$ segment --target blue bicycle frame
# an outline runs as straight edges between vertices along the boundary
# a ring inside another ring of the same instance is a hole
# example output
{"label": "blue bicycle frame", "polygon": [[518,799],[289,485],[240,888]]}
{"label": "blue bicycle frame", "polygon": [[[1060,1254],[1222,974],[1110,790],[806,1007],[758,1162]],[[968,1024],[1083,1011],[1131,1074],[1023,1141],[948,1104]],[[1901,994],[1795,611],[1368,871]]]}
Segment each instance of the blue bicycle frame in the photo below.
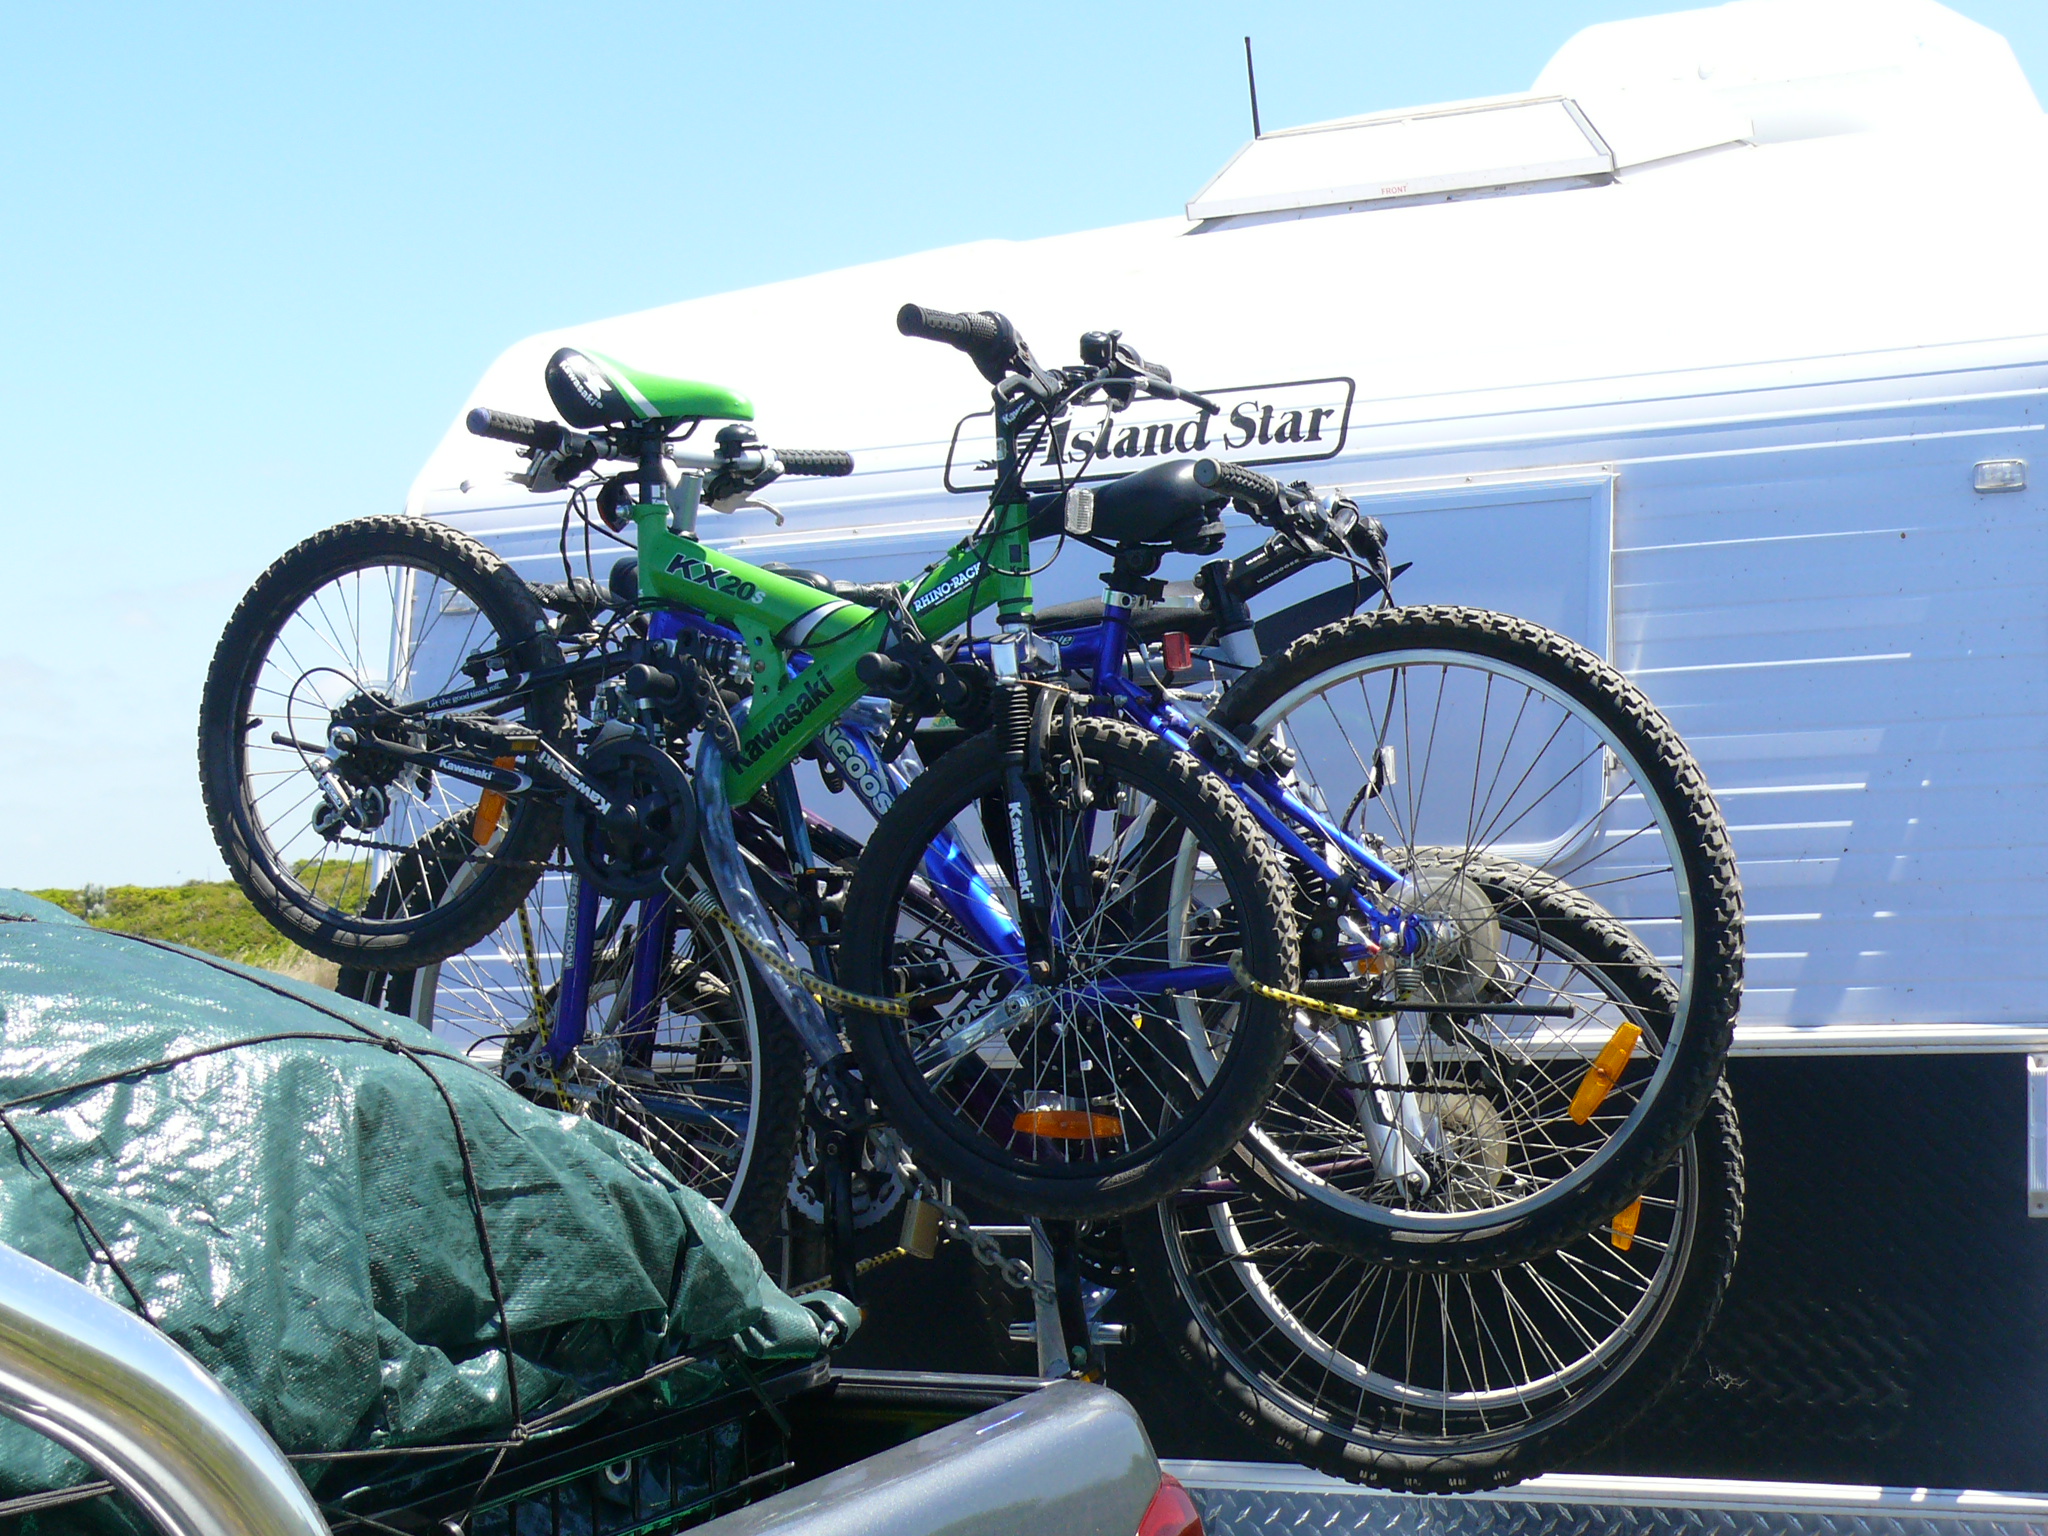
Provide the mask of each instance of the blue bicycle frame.
{"label": "blue bicycle frame", "polygon": [[[1364,884],[1345,877],[1309,839],[1326,840],[1382,890],[1397,884],[1402,876],[1363,844],[1302,801],[1271,769],[1247,756],[1240,745],[1129,679],[1125,667],[1130,641],[1129,610],[1114,602],[1107,602],[1102,622],[1085,629],[1049,635],[1058,646],[1061,672],[1089,678],[1095,713],[1120,715],[1183,750],[1191,750],[1203,734],[1223,744],[1234,760],[1222,766],[1228,783],[1274,841],[1334,889],[1346,892],[1354,911],[1379,948],[1393,947],[1396,953],[1412,953],[1426,938],[1414,918],[1376,900]],[[963,648],[978,660],[987,661],[989,642],[980,641]]]}
{"label": "blue bicycle frame", "polygon": [[[948,832],[924,854],[923,870],[934,894],[982,952],[1023,976],[1027,973],[1024,934],[958,841]],[[543,1050],[559,1069],[587,1037],[590,992],[596,952],[600,893],[584,879],[574,878],[555,1013]],[[622,1041],[629,1059],[646,1066],[658,1024],[661,975],[674,913],[667,895],[639,903]],[[909,782],[895,765],[883,762],[874,736],[857,720],[842,717],[821,738],[851,788],[879,820]],[[1122,1003],[1234,985],[1228,966],[1198,965],[1148,968],[1098,980],[1087,989],[1088,998]],[[793,869],[814,863],[793,769],[785,768],[771,781],[785,844]],[[693,633],[724,641],[737,641],[737,632],[685,610],[661,610],[650,614],[649,641],[666,642]],[[1107,623],[1094,643],[1103,657],[1120,658],[1122,628]],[[831,959],[821,946],[812,952],[812,970],[829,979]],[[1166,720],[1164,735],[1185,746],[1184,721]],[[732,1110],[728,1123],[743,1130],[745,1109]],[[724,1115],[679,1103],[677,1113]],[[1117,675],[1118,699],[1131,686]],[[801,670],[805,658],[797,657],[792,670]]]}

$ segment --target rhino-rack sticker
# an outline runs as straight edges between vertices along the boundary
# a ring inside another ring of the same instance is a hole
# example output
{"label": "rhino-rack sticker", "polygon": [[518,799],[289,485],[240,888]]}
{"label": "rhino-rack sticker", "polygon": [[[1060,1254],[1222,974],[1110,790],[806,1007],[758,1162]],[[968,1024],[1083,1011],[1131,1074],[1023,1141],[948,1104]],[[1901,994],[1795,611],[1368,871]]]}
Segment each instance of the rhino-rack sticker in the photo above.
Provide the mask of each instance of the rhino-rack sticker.
{"label": "rhino-rack sticker", "polygon": [[[1020,446],[1030,448],[1024,483],[1031,490],[1054,490],[1064,483],[1110,480],[1170,459],[1212,455],[1248,465],[1306,462],[1337,457],[1345,445],[1356,382],[1347,376],[1197,391],[1216,402],[1220,409],[1212,415],[1180,401],[1139,400],[1121,413],[1092,405],[1078,408],[1048,432],[1042,427]],[[946,462],[944,486],[954,493],[985,493],[996,480],[996,448],[991,411],[963,417],[954,430]]]}

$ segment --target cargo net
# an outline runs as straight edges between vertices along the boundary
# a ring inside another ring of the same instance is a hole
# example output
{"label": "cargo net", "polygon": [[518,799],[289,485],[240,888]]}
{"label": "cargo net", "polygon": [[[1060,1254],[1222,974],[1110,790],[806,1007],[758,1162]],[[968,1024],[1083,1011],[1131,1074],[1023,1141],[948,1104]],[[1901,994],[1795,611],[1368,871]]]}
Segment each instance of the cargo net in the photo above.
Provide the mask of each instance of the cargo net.
{"label": "cargo net", "polygon": [[[336,1531],[668,1530],[727,1506],[787,1471],[787,1426],[777,1402],[822,1375],[824,1352],[851,1331],[857,1316],[840,1297],[783,1295],[730,1223],[640,1147],[588,1119],[526,1102],[491,1073],[395,1016],[153,940],[104,932],[11,894],[0,908],[0,1148],[0,1239],[132,1309],[189,1351],[253,1412],[320,1498]],[[72,1529],[73,1506],[111,1491],[65,1450],[18,1424],[0,1423],[0,1519],[19,1529]]]}

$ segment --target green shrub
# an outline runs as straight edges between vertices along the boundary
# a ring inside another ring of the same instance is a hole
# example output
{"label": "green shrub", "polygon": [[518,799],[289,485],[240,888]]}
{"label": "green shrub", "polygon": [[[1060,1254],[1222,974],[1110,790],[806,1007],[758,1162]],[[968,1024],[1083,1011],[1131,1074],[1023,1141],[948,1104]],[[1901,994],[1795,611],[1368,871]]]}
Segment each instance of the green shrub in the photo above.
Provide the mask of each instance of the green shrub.
{"label": "green shrub", "polygon": [[[97,926],[179,944],[241,963],[309,975],[308,956],[270,927],[233,882],[192,882],[164,887],[88,885],[78,890],[41,890],[30,893],[54,903]],[[318,882],[324,894],[339,892],[348,906],[359,905],[367,887],[367,865],[331,866]]]}

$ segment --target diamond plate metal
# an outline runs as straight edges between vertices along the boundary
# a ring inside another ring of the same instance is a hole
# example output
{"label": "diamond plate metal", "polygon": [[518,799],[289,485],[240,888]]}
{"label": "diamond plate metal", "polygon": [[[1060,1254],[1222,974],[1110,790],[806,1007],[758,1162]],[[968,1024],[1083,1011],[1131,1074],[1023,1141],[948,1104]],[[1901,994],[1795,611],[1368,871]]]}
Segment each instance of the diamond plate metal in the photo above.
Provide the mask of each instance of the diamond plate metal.
{"label": "diamond plate metal", "polygon": [[1200,1509],[1208,1536],[1303,1536],[1319,1532],[1363,1533],[1367,1536],[1554,1536],[1819,1536],[2048,1536],[2048,1498],[1930,1490],[1853,1488],[1825,1485],[1713,1483],[1681,1479],[1550,1477],[1497,1493],[1460,1496],[1405,1495],[1355,1487],[1296,1468],[1253,1464],[1169,1461],[1163,1464],[1186,1484]]}

